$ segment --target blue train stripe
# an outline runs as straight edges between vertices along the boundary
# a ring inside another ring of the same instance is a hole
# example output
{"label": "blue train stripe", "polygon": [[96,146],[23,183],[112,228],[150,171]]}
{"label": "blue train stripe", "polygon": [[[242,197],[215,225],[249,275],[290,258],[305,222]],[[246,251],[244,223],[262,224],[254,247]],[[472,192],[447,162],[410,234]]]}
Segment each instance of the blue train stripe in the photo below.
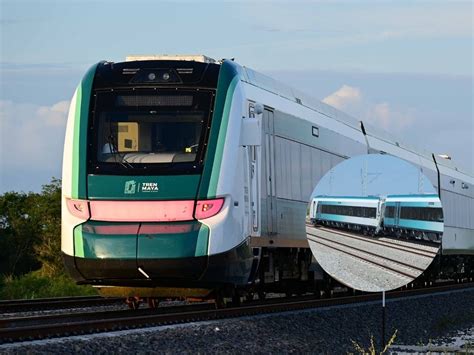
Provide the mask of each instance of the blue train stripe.
{"label": "blue train stripe", "polygon": [[394,201],[396,202],[388,201],[386,203],[385,201],[385,206],[395,206],[400,205],[400,207],[419,207],[436,208],[440,208],[442,207],[440,202],[428,202],[424,201],[414,202],[416,201],[410,202],[402,202]]}
{"label": "blue train stripe", "polygon": [[394,218],[384,218],[384,225],[387,227],[392,227],[396,228],[399,227],[427,231],[437,232],[442,233],[443,231],[443,222],[435,222],[415,220],[400,219],[397,225]]}
{"label": "blue train stripe", "polygon": [[317,214],[316,218],[320,220],[339,222],[345,223],[358,224],[370,226],[376,226],[377,224],[377,219],[373,218],[354,217],[350,216],[337,215],[331,214],[317,213]]}

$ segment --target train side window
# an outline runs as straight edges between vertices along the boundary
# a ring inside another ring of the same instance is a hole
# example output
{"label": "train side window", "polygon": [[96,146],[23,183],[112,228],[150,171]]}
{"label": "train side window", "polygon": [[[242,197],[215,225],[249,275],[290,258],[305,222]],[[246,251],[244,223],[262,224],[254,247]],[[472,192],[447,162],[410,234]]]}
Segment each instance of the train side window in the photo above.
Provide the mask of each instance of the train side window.
{"label": "train side window", "polygon": [[312,126],[312,135],[316,137],[319,137],[319,128],[314,126]]}

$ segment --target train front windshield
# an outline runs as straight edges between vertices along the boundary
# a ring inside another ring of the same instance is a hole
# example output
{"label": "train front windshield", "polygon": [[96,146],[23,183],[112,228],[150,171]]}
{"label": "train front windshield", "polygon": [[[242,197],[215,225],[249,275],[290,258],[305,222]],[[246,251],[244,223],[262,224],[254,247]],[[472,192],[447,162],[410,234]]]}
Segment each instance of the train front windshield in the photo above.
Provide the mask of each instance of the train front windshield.
{"label": "train front windshield", "polygon": [[210,115],[213,96],[212,91],[200,90],[170,90],[166,89],[144,90],[117,90],[97,93],[95,110],[90,131],[93,142],[90,154],[94,172],[115,173],[122,173],[140,170],[140,173],[162,173],[167,171],[171,173],[190,172],[198,172],[202,164],[204,149],[210,123]]}

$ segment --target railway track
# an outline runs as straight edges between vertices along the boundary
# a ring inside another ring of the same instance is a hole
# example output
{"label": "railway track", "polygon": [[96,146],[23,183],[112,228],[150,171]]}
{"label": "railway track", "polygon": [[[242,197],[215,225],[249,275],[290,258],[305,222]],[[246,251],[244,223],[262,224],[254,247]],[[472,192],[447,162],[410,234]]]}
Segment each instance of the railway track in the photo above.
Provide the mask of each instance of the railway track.
{"label": "railway track", "polygon": [[326,247],[334,251],[336,251],[378,267],[381,269],[386,270],[401,275],[410,279],[414,279],[424,271],[424,268],[418,267],[392,258],[351,246],[350,245],[338,242],[319,236],[316,238],[309,237],[310,240],[318,244],[318,245]]}
{"label": "railway track", "polygon": [[35,311],[60,309],[79,308],[84,307],[101,306],[117,304],[125,302],[122,298],[103,298],[99,296],[78,296],[76,297],[60,297],[54,298],[32,299],[13,300],[5,301],[0,301],[0,314],[12,312]]}
{"label": "railway track", "polygon": [[336,234],[354,239],[372,243],[376,245],[381,245],[392,249],[399,250],[422,256],[432,257],[432,258],[436,256],[438,252],[439,246],[434,246],[431,244],[420,242],[415,243],[398,239],[386,237],[380,237],[378,238],[365,236],[349,232],[332,229],[325,227],[319,227],[318,229],[330,232]]}
{"label": "railway track", "polygon": [[388,241],[380,241],[376,238],[366,237],[327,228],[319,228],[307,227],[307,236],[310,241],[318,245],[330,253],[336,255],[347,258],[359,263],[365,263],[385,273],[389,273],[408,280],[408,282],[419,276],[431,262],[437,252],[437,248],[427,249],[425,247],[419,248],[416,246],[411,247]]}
{"label": "railway track", "polygon": [[[174,324],[199,321],[204,321],[269,313],[299,310],[379,300],[381,295],[372,293],[356,296],[322,299],[304,297],[296,298],[273,299],[265,301],[250,301],[239,307],[216,308],[214,303],[159,308],[155,310],[146,309],[140,310],[113,311],[94,313],[54,316],[39,316],[29,320],[24,317],[6,320],[0,323],[0,343],[16,342],[20,341],[92,333],[112,331],[134,328]],[[394,291],[387,293],[387,298],[400,298],[411,297],[431,293],[435,293],[465,289],[474,289],[474,282],[462,284],[454,284],[438,286],[428,288],[399,291]]]}

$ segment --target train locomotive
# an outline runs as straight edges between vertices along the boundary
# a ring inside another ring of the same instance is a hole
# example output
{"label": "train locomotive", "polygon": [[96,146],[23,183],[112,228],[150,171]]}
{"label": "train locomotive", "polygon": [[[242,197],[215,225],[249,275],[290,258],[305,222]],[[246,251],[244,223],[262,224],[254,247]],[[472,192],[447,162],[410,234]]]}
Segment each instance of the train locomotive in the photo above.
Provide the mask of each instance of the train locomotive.
{"label": "train locomotive", "polygon": [[382,219],[382,212],[383,200],[376,196],[360,197],[315,196],[312,200],[310,208],[310,221],[315,225],[325,225],[331,227],[342,228],[352,230],[366,234],[375,235],[380,231]]}
{"label": "train locomotive", "polygon": [[420,194],[418,195],[394,195],[359,197],[315,196],[312,200],[309,212],[310,220],[315,226],[320,225],[350,230],[365,234],[383,236],[404,237],[409,239],[440,243],[443,232],[443,214],[440,200],[436,194]]}
{"label": "train locomotive", "polygon": [[400,236],[435,242],[441,242],[443,231],[443,212],[440,200],[437,195],[391,195],[387,196],[384,202],[383,225],[384,234]]}
{"label": "train locomotive", "polygon": [[447,266],[471,265],[474,248],[474,193],[473,177],[435,155],[419,151],[392,138],[384,132],[270,78],[230,60],[216,61],[205,56],[136,56],[119,63],[105,61],[92,65],[74,92],[69,111],[64,146],[62,185],[62,253],[67,270],[78,283],[96,286],[103,295],[158,297],[206,297],[217,292],[234,295],[257,290],[262,294],[271,288],[291,290],[300,285],[312,286],[317,277],[315,261],[308,246],[304,225],[307,204],[314,186],[329,169],[350,156],[370,153],[394,155],[420,166],[437,189],[445,210],[445,228],[443,236],[443,251]]}

